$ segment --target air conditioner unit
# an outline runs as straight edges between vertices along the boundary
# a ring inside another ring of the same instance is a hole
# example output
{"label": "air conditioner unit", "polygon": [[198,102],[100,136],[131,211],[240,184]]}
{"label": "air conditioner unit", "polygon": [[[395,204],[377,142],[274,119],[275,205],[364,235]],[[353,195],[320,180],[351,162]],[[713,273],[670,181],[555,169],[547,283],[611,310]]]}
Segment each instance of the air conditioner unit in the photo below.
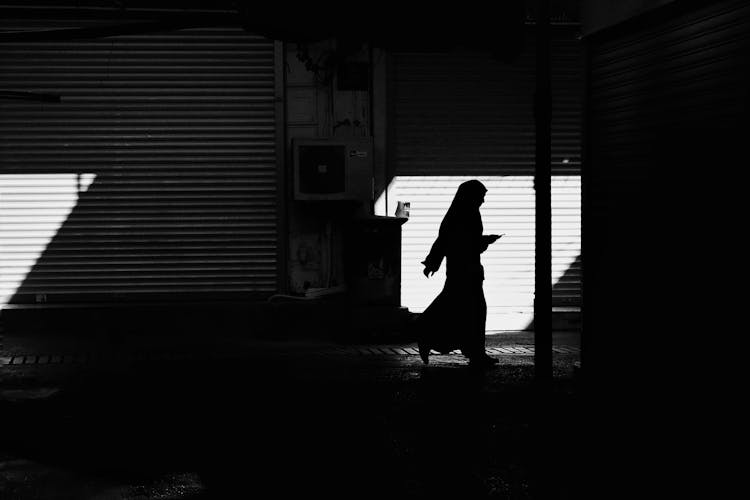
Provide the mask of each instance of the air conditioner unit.
{"label": "air conditioner unit", "polygon": [[296,200],[347,200],[368,202],[372,200],[373,178],[372,138],[299,138],[292,141],[293,150],[294,180],[294,196]]}

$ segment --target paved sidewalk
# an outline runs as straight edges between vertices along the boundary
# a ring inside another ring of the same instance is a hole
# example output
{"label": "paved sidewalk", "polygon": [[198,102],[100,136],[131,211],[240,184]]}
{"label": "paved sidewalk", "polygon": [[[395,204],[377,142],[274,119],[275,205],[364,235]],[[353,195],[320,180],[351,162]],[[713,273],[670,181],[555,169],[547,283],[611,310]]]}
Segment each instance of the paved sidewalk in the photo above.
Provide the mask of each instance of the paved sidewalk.
{"label": "paved sidewalk", "polygon": [[[357,343],[347,344],[320,339],[306,339],[303,334],[297,338],[283,340],[230,337],[195,339],[182,338],[178,333],[154,338],[134,334],[126,337],[113,338],[105,336],[84,338],[74,338],[51,335],[19,335],[0,337],[0,366],[36,365],[85,364],[98,361],[115,360],[141,361],[156,360],[163,361],[174,360],[233,359],[252,355],[260,349],[275,354],[295,354],[300,352],[313,356],[347,355],[354,356],[418,356],[416,343],[397,342],[361,344]],[[503,332],[487,332],[485,343],[488,354],[498,356],[532,356],[534,352],[534,333],[525,331],[507,331]],[[580,332],[554,332],[553,337],[553,355],[580,355]],[[451,354],[460,356],[460,352],[455,351]]]}
{"label": "paved sidewalk", "polygon": [[[189,361],[233,359],[240,359],[247,356],[241,352],[229,353],[202,353],[158,350],[131,352],[106,352],[46,353],[20,353],[0,357],[0,366],[39,365],[73,365],[122,361]],[[335,347],[324,346],[306,353],[313,356],[334,356],[338,355],[361,356],[380,356],[399,357],[419,355],[416,345],[386,345],[374,344],[368,345]],[[489,355],[504,356],[534,356],[534,345],[514,345],[516,346],[488,347],[486,350]],[[580,348],[572,345],[557,345],[552,348],[553,354],[580,355]],[[444,356],[433,350],[432,355],[440,359],[462,357],[460,351],[454,351]]]}
{"label": "paved sidewalk", "polygon": [[[534,485],[551,484],[570,498],[576,498],[575,468],[580,417],[573,367],[578,358],[576,342],[555,342],[555,390],[548,398],[555,411],[541,410],[531,384],[533,377],[533,346],[526,336],[487,336],[487,351],[501,360],[499,365],[488,370],[473,370],[461,354],[436,355],[424,366],[414,344],[343,345],[315,340],[202,339],[136,338],[84,342],[58,338],[6,338],[0,374],[0,410],[7,430],[0,438],[0,498],[156,500],[162,498],[213,499],[260,498],[435,499],[448,492],[455,498],[503,498],[529,500]],[[532,452],[537,444],[534,415],[552,415],[550,437],[538,455]],[[553,457],[557,466],[547,474],[535,457]]]}

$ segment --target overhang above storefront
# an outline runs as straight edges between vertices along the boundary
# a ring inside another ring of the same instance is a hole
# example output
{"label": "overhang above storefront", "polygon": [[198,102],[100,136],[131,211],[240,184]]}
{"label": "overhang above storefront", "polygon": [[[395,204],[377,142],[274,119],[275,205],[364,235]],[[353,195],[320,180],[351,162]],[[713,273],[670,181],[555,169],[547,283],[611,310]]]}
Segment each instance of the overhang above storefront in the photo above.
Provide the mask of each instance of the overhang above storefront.
{"label": "overhang above storefront", "polygon": [[[295,43],[334,39],[342,41],[344,45],[359,46],[366,43],[374,47],[397,50],[446,50],[456,47],[489,49],[500,57],[513,59],[522,49],[523,26],[534,18],[535,0],[510,0],[491,5],[464,6],[461,10],[451,6],[438,7],[434,5],[420,9],[413,7],[395,10],[379,8],[358,9],[346,4],[330,4],[300,7],[291,4],[275,3],[246,5],[231,1],[116,1],[93,0],[89,1],[0,1],[0,15],[6,19],[52,19],[70,21],[66,28],[29,33],[9,32],[0,33],[0,42],[27,41],[33,39],[59,39],[92,38],[199,27],[240,26],[251,32],[270,38]],[[578,0],[557,0],[552,2],[552,20],[559,22],[578,22]]]}

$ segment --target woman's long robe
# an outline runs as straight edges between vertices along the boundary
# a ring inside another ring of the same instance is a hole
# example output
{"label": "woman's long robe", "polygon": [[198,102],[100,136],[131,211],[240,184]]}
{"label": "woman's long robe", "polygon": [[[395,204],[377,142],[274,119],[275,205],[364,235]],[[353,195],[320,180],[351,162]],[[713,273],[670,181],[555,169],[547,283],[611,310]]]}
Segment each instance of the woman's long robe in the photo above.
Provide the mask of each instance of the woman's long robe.
{"label": "woman's long robe", "polygon": [[446,258],[446,280],[443,290],[420,316],[417,323],[420,344],[442,353],[446,353],[459,348],[466,357],[485,354],[486,303],[483,290],[484,271],[480,261],[480,254],[484,252],[490,243],[490,237],[482,235],[483,228],[478,206],[474,207],[471,203],[463,203],[458,193],[456,199],[443,220],[438,237],[434,243],[429,254],[423,262],[428,270],[436,270],[440,267],[442,260]]}

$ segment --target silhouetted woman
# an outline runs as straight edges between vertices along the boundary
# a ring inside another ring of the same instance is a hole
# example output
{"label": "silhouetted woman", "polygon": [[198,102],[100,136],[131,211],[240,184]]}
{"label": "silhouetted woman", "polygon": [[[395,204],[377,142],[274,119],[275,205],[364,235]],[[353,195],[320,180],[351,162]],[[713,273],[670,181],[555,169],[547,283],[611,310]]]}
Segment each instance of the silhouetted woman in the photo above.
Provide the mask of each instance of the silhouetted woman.
{"label": "silhouetted woman", "polygon": [[479,210],[487,190],[483,184],[475,179],[462,183],[459,187],[453,201],[440,226],[439,234],[432,246],[430,253],[422,263],[425,267],[423,272],[428,278],[438,270],[444,257],[446,260],[446,280],[443,290],[420,316],[417,322],[420,355],[424,363],[428,363],[430,348],[445,354],[459,348],[472,365],[491,365],[499,361],[487,355],[485,349],[486,304],[483,291],[484,272],[479,255],[498,239],[500,235],[482,235],[483,227]]}

